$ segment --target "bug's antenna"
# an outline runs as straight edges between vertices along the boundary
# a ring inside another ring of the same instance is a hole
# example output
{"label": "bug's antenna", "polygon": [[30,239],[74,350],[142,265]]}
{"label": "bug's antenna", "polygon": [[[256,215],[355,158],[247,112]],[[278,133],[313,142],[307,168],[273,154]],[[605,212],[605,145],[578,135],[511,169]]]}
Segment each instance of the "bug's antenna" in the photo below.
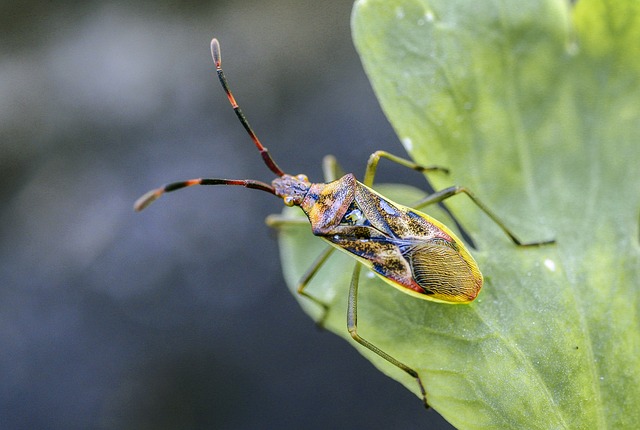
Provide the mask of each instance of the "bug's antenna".
{"label": "bug's antenna", "polygon": [[263,146],[255,133],[249,124],[247,119],[237,103],[228,86],[227,80],[221,67],[221,61],[220,46],[217,39],[213,38],[211,42],[211,50],[213,61],[215,65],[217,74],[223,88],[233,109],[241,123],[253,141],[260,153],[265,163],[270,170],[278,176],[281,177],[285,174],[277,165],[269,153],[267,148]]}
{"label": "bug's antenna", "polygon": [[184,188],[199,185],[230,185],[243,186],[248,188],[261,190],[275,195],[275,189],[270,185],[259,181],[247,179],[228,179],[206,178],[201,178],[171,183],[152,190],[146,193],[137,200],[134,204],[135,211],[141,211],[147,207],[165,193],[175,191]]}

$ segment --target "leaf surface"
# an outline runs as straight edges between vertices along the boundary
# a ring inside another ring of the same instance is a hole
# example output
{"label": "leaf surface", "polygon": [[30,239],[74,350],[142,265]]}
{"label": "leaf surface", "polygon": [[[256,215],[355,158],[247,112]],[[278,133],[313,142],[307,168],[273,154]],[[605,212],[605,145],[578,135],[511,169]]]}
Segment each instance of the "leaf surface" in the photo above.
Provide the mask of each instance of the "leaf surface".
{"label": "leaf surface", "polygon": [[[437,189],[456,184],[468,187],[493,210],[525,241],[555,238],[558,244],[537,248],[517,248],[491,220],[462,194],[447,201],[447,205],[471,234],[479,249],[471,250],[485,277],[483,291],[472,304],[455,306],[419,300],[390,287],[367,271],[362,273],[359,300],[359,334],[418,371],[426,386],[430,404],[458,428],[589,428],[640,429],[640,235],[639,231],[640,191],[640,7],[637,2],[581,0],[573,7],[564,1],[477,2],[408,0],[360,0],[355,3],[352,25],[355,44],[384,111],[405,148],[418,163],[448,166],[452,173],[448,176],[429,174]],[[349,340],[345,321],[347,292],[354,261],[337,251],[309,285],[308,292],[331,305],[326,327]],[[281,227],[281,250],[285,276],[291,289],[326,244],[312,237],[308,226],[294,224]],[[365,349],[363,353],[381,370],[419,394],[415,380]],[[405,205],[418,200],[422,192],[405,186],[379,187],[390,198]],[[301,296],[301,304],[317,319],[318,307]],[[424,211],[451,226],[450,220],[436,208]],[[288,209],[285,216],[303,217],[299,211]]]}

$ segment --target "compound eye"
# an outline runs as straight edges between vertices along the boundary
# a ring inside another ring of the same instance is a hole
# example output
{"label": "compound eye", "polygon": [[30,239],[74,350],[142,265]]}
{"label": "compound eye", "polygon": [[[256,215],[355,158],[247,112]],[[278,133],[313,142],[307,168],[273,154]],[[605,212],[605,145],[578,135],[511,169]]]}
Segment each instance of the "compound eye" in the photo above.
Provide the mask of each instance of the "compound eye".
{"label": "compound eye", "polygon": [[283,198],[284,202],[285,205],[290,207],[294,205],[294,198],[290,196],[287,196]]}
{"label": "compound eye", "polygon": [[307,176],[303,174],[298,174],[296,178],[301,181],[304,182],[308,182],[308,178]]}

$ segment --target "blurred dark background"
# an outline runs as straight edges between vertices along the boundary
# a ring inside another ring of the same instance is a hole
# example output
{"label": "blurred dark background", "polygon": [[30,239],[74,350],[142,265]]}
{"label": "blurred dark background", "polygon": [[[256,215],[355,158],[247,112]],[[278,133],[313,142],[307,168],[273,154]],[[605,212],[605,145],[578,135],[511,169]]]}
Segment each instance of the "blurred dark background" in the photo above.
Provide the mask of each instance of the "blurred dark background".
{"label": "blurred dark background", "polygon": [[[140,215],[132,212],[132,202],[146,190],[170,181],[205,176],[271,180],[271,175],[233,114],[216,79],[209,52],[211,36],[220,38],[225,70],[237,98],[264,143],[285,170],[321,180],[321,156],[335,153],[345,168],[361,176],[367,156],[379,148],[403,155],[402,148],[379,108],[353,47],[349,26],[351,1],[302,2],[293,0],[183,1],[0,1],[0,202],[0,429],[46,428],[67,429],[308,428],[450,428],[434,411],[424,412],[419,399],[377,371],[342,339],[317,330],[283,285],[275,235],[264,225],[264,216],[281,210],[281,202],[266,193],[234,187],[203,187],[172,194]],[[395,180],[400,171],[385,165],[386,178]]]}

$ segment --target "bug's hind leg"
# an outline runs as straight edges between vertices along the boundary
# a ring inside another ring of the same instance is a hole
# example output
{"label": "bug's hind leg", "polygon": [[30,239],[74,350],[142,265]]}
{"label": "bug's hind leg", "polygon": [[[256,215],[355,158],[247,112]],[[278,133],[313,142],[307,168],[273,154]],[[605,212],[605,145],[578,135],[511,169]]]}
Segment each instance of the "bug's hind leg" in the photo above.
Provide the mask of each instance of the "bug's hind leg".
{"label": "bug's hind leg", "polygon": [[530,242],[523,242],[507,227],[503,221],[480,200],[466,188],[458,186],[453,186],[429,195],[415,205],[417,209],[433,204],[439,203],[458,194],[463,193],[467,195],[471,200],[477,206],[496,223],[511,240],[515,245],[523,247],[528,247],[545,245],[555,243],[554,239],[550,240]]}
{"label": "bug's hind leg", "polygon": [[416,380],[419,387],[423,402],[425,407],[429,409],[425,388],[419,375],[415,370],[401,362],[362,337],[357,332],[357,299],[359,279],[361,264],[357,263],[354,269],[350,286],[348,300],[347,328],[352,338],[361,345],[367,348],[376,354],[407,373]]}

